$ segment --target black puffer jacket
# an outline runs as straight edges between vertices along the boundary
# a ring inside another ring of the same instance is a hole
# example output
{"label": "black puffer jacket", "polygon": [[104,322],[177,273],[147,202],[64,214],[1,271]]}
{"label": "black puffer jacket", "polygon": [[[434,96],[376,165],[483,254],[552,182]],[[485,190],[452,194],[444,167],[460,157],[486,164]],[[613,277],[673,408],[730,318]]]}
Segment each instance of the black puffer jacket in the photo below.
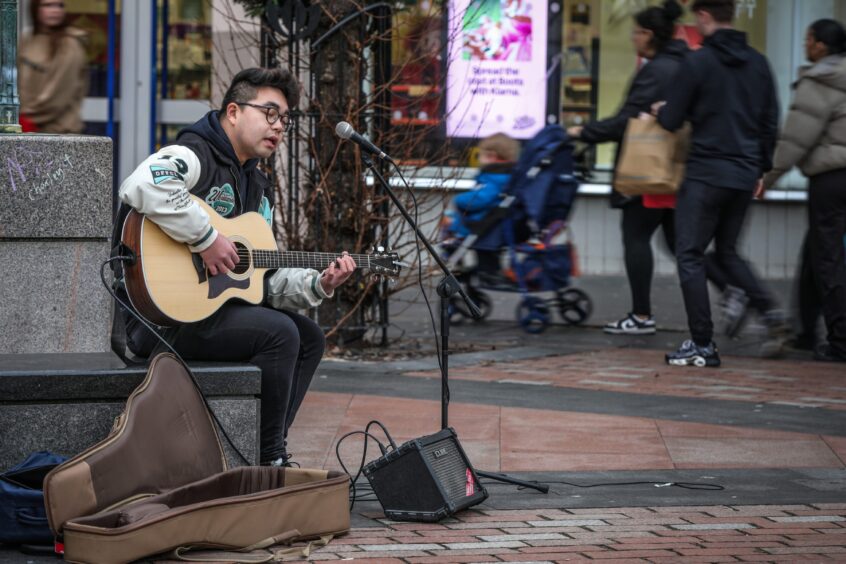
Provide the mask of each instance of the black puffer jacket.
{"label": "black puffer jacket", "polygon": [[[690,50],[682,40],[671,40],[652,60],[640,68],[632,80],[624,103],[614,116],[585,125],[580,138],[587,143],[622,142],[629,119],[638,116],[640,112],[649,112],[654,102],[666,99],[672,81],[686,54]],[[621,207],[637,199],[624,196],[614,190],[611,200],[612,207]],[[618,150],[615,159],[615,168],[619,154]]]}

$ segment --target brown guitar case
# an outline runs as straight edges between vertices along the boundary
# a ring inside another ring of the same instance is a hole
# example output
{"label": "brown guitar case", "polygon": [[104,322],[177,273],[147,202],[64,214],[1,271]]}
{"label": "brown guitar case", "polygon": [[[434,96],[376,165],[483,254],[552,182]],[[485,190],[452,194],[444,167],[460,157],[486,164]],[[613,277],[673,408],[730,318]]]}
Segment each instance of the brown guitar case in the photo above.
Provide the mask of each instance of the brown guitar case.
{"label": "brown guitar case", "polygon": [[109,437],[49,472],[44,481],[45,502],[50,528],[63,543],[66,561],[91,564],[122,563],[186,547],[238,550],[283,539],[289,542],[345,533],[350,527],[347,475],[341,473],[296,468],[242,467],[228,470],[213,420],[184,366],[171,354],[161,354],[152,360],[146,378],[130,396]]}

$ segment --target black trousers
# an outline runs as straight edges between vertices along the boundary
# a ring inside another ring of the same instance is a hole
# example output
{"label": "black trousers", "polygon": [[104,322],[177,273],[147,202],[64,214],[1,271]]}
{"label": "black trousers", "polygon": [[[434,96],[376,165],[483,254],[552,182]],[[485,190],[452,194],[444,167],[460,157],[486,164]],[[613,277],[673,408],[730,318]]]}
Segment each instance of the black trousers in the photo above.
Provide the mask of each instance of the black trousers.
{"label": "black trousers", "polygon": [[692,339],[700,346],[706,346],[713,338],[713,328],[707,284],[705,251],[713,239],[715,243],[714,261],[722,272],[726,282],[744,290],[749,298],[751,306],[763,313],[774,308],[774,300],[761,284],[745,260],[738,255],[736,247],[752,197],[752,192],[706,185],[695,181],[685,181],[679,191],[676,210],[676,250],[679,276]]}
{"label": "black trousers", "polygon": [[795,293],[797,299],[799,327],[800,331],[796,338],[813,345],[817,339],[817,325],[822,312],[822,306],[815,274],[812,264],[809,244],[810,234],[806,232],[801,249],[799,265],[796,272]]}
{"label": "black trousers", "polygon": [[[632,297],[632,313],[644,316],[651,316],[651,285],[654,268],[654,261],[651,240],[656,230],[661,227],[667,247],[675,258],[675,210],[671,208],[646,208],[638,198],[623,208],[621,225],[622,229],[625,266]],[[708,280],[715,284],[720,291],[724,291],[728,283],[727,278],[713,253],[708,253],[705,258],[706,271]]]}
{"label": "black trousers", "polygon": [[651,285],[654,267],[654,261],[651,240],[656,230],[661,226],[669,251],[674,254],[675,238],[674,210],[670,208],[646,208],[638,198],[623,208],[621,224],[624,252],[625,267],[631,291],[632,305],[632,313],[644,316],[651,316]]}
{"label": "black trousers", "polygon": [[809,185],[809,227],[808,238],[811,264],[821,303],[830,345],[838,354],[846,356],[846,260],[844,253],[843,237],[846,232],[846,169],[841,169],[810,177]]}
{"label": "black trousers", "polygon": [[[304,398],[325,349],[324,332],[312,320],[297,313],[272,309],[268,307],[229,302],[208,319],[165,330],[165,338],[186,359],[213,361],[248,362],[257,365],[261,370],[260,463],[267,463],[279,458],[285,450],[285,437]],[[127,317],[128,346],[135,354],[147,357],[166,349],[133,317]]]}

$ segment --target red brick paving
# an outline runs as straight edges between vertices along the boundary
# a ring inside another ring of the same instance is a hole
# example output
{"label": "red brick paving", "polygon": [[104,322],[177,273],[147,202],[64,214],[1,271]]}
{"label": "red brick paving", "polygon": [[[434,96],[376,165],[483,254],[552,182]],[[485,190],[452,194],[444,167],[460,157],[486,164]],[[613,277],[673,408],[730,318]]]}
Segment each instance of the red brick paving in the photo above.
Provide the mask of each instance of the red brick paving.
{"label": "red brick paving", "polygon": [[[846,509],[843,505],[822,504],[818,505],[623,508],[586,510],[541,510],[522,512],[488,510],[464,512],[439,524],[398,523],[383,519],[376,535],[373,529],[356,529],[312,554],[311,559],[330,562],[353,559],[374,562],[432,563],[439,562],[545,562],[601,560],[655,562],[747,562],[846,561],[846,546],[840,536],[831,534],[831,528],[846,534]],[[600,525],[573,527],[571,533],[561,532],[548,539],[550,527],[537,526],[546,521],[585,521],[587,512],[592,512],[592,518],[601,521]],[[487,528],[478,530],[462,528],[466,523],[486,523]],[[796,528],[784,527],[784,520],[801,519]]]}
{"label": "red brick paving", "polygon": [[[309,559],[324,562],[361,560],[372,563],[501,562],[584,562],[602,560],[613,562],[846,562],[846,503],[764,506],[708,506],[535,510],[471,510],[437,524],[399,523],[383,520],[378,527],[357,529],[314,553]],[[450,421],[474,464],[494,471],[571,471],[696,468],[738,468],[845,467],[846,438],[760,429],[586,413],[452,403]],[[625,349],[452,369],[451,377],[485,381],[530,381],[555,386],[684,397],[817,406],[832,409],[846,409],[846,377],[841,366],[807,362],[728,358],[722,370],[670,368],[662,364],[660,352]],[[398,443],[436,431],[441,426],[439,401],[311,392],[288,438],[293,452],[304,465],[337,469],[333,445],[346,432],[362,429],[373,418],[384,422]],[[356,468],[361,456],[361,440],[349,440],[340,448],[345,462]],[[366,460],[380,454],[372,444]]]}
{"label": "red brick paving", "polygon": [[[593,352],[468,367],[450,368],[450,378],[480,381],[533,382],[563,387],[632,393],[733,400],[795,405],[833,409],[846,409],[846,370],[842,364],[787,360],[768,360],[745,357],[725,357],[719,370],[665,366],[662,351],[637,349],[608,349]],[[433,377],[433,372],[414,372],[407,375]]]}

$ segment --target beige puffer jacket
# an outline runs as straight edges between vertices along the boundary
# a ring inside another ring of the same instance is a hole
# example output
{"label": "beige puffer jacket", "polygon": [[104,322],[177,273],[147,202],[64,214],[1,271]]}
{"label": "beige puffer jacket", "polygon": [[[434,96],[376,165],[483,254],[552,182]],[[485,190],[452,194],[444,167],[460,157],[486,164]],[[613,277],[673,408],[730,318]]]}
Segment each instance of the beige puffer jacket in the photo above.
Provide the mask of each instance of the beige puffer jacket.
{"label": "beige puffer jacket", "polygon": [[764,178],[765,187],[770,187],[794,166],[798,166],[807,177],[846,167],[846,55],[831,55],[801,70],[792,105],[779,139],[774,158],[774,167]]}
{"label": "beige puffer jacket", "polygon": [[86,37],[85,32],[68,26],[65,31],[55,55],[50,57],[50,36],[42,33],[25,37],[21,42],[18,58],[18,80],[20,104],[20,111],[36,124],[40,133],[81,133],[84,127],[81,117],[81,106],[88,89],[88,76],[87,57],[84,44]]}

